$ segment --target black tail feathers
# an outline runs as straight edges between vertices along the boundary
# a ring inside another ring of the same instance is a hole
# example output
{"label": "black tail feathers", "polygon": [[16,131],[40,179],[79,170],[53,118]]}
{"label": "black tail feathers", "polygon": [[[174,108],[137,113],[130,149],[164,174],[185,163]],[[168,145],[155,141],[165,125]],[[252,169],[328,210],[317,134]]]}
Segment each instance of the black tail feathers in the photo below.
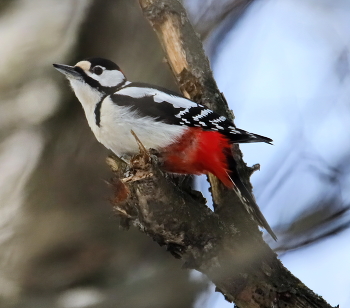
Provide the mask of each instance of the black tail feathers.
{"label": "black tail feathers", "polygon": [[235,191],[245,205],[248,212],[253,216],[257,223],[267,231],[275,241],[277,241],[277,237],[274,233],[263,215],[254,199],[254,198],[245,186],[241,180],[239,174],[236,161],[234,159],[231,153],[228,154],[230,155],[226,155],[229,169],[228,175],[232,181]]}

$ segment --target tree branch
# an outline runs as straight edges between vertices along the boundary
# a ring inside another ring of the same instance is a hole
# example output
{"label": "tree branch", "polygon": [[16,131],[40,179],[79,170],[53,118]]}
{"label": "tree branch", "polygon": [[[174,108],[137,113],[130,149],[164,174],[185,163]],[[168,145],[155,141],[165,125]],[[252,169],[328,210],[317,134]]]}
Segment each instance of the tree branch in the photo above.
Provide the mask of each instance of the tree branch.
{"label": "tree branch", "polygon": [[167,250],[175,257],[183,261],[183,267],[200,271],[208,276],[227,300],[236,304],[241,308],[269,308],[273,307],[300,308],[332,307],[305,286],[287,270],[283,266],[267,245],[260,239],[253,238],[246,242],[242,242],[240,232],[231,225],[227,225],[216,213],[209,210],[201,194],[183,185],[176,185],[168,174],[164,174],[159,168],[156,155],[135,155],[128,166],[121,160],[111,159],[107,160],[116,174],[112,182],[115,194],[113,201],[116,214],[121,218],[121,225],[126,227],[133,225],[156,241],[160,246],[166,246]]}
{"label": "tree branch", "polygon": [[[135,225],[161,245],[165,245],[174,256],[183,260],[185,267],[199,270],[210,278],[227,300],[235,302],[240,308],[297,307],[332,307],[307,288],[282,265],[275,254],[262,239],[261,233],[234,192],[223,187],[215,177],[210,176],[213,198],[216,205],[214,213],[206,207],[204,198],[200,194],[183,185],[175,185],[168,175],[162,173],[158,166],[156,156],[140,155],[133,158],[129,166],[114,160],[113,167],[117,174],[113,184],[115,191],[114,207],[124,226]],[[208,61],[204,54],[201,42],[193,30],[180,3],[174,0],[139,0],[144,13],[159,37],[167,56],[168,61],[184,95],[207,106],[221,114],[232,118],[224,97],[219,91],[213,78]],[[244,165],[238,145],[234,149],[234,154],[239,164],[242,177],[250,188],[249,177],[252,171]]]}

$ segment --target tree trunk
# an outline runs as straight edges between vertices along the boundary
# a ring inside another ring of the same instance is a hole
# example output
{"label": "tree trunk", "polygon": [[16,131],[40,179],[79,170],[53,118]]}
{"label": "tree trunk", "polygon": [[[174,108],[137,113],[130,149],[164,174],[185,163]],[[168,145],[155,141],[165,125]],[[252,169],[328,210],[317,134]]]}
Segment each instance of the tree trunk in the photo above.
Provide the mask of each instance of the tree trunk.
{"label": "tree trunk", "polygon": [[[205,200],[200,193],[194,191],[180,181],[176,185],[173,179],[159,169],[156,156],[141,153],[134,158],[128,166],[118,160],[108,160],[116,174],[113,184],[115,191],[114,207],[124,226],[132,224],[151,237],[162,246],[166,246],[170,253],[183,261],[183,267],[198,270],[208,276],[228,301],[233,302],[241,308],[301,307],[332,307],[315,294],[285,268],[278,259],[276,255],[263,240],[257,225],[234,192],[225,188],[214,176],[209,176],[215,209],[212,213],[205,204]],[[187,19],[185,11],[177,0],[139,0],[142,10],[156,32],[164,49],[169,64],[182,92],[185,96],[206,106],[225,116],[232,118],[224,96],[218,90],[200,40]],[[244,183],[251,189],[249,178],[254,169],[246,167],[237,144],[233,149]]]}

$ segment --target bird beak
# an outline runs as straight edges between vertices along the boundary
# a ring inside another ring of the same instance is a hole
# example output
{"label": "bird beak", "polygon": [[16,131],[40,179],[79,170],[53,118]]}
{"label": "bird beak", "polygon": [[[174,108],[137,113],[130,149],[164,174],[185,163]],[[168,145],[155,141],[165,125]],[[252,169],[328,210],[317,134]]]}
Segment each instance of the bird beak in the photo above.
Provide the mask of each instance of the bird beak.
{"label": "bird beak", "polygon": [[67,65],[59,64],[53,64],[54,68],[56,69],[63,74],[68,78],[77,78],[82,76],[75,70],[75,67]]}

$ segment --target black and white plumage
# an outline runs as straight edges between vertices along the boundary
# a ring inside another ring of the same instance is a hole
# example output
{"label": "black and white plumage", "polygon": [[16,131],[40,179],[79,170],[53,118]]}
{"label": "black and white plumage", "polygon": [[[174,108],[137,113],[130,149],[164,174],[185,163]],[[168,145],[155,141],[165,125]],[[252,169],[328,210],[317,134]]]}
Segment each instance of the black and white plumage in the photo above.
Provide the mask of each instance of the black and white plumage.
{"label": "black and white plumage", "polygon": [[189,127],[199,127],[205,130],[218,131],[226,136],[234,143],[264,142],[271,143],[271,139],[236,128],[233,123],[226,118],[216,113],[202,105],[193,102],[176,93],[163,88],[143,83],[132,82],[124,86],[110,97],[117,106],[125,106],[136,112],[141,116],[146,117],[151,117],[158,121],[173,125],[181,125]]}
{"label": "black and white plumage", "polygon": [[271,139],[236,128],[231,121],[207,108],[188,99],[176,93],[163,88],[147,84],[127,81],[125,76],[117,65],[111,61],[100,58],[91,58],[79,62],[74,66],[55,64],[53,66],[67,77],[76,95],[83,107],[90,127],[99,141],[118,155],[124,155],[135,154],[139,151],[137,143],[130,130],[134,131],[145,147],[158,150],[163,157],[165,170],[170,172],[194,174],[213,173],[228,187],[238,188],[238,192],[248,204],[247,208],[253,215],[259,224],[268,230],[271,235],[276,238],[252,197],[239,179],[229,144],[236,143],[262,142],[271,143]]}

